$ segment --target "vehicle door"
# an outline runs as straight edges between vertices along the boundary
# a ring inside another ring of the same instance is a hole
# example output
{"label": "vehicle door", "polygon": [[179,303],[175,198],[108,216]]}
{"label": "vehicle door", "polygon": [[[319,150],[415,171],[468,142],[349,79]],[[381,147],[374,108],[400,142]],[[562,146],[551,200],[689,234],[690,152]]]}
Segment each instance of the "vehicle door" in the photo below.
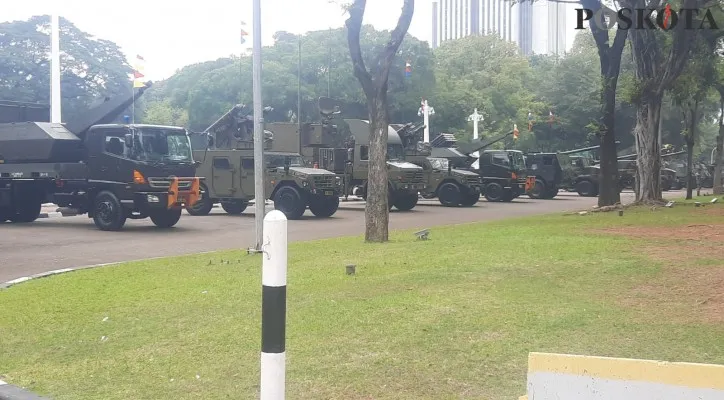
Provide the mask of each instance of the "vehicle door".
{"label": "vehicle door", "polygon": [[[254,161],[253,157],[241,156],[240,163],[241,168],[240,171],[240,180],[239,185],[241,192],[245,197],[249,198],[253,198],[255,194],[255,178]],[[265,178],[266,180],[266,173]]]}
{"label": "vehicle door", "polygon": [[221,198],[226,197],[231,197],[234,193],[234,171],[228,156],[214,155],[212,161],[212,174],[211,185],[216,196]]}
{"label": "vehicle door", "polygon": [[368,180],[369,158],[369,147],[366,145],[360,145],[358,154],[355,154],[355,159],[353,173],[354,171],[354,178],[359,179]]}
{"label": "vehicle door", "polygon": [[130,153],[130,149],[125,145],[125,135],[129,133],[127,129],[122,127],[116,128],[104,128],[90,131],[87,145],[88,157],[89,179],[93,181],[124,185],[133,181],[133,168],[123,168],[128,163],[132,163],[129,157]]}

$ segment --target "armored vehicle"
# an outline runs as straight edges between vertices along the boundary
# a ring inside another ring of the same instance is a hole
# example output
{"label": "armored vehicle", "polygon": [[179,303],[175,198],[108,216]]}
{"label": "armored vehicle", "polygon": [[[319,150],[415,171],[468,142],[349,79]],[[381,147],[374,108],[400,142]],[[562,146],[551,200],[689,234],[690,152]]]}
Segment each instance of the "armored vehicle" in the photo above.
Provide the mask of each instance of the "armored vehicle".
{"label": "armored vehicle", "polygon": [[[187,212],[192,215],[208,215],[215,203],[220,203],[222,208],[229,214],[241,214],[246,208],[250,200],[254,198],[254,153],[253,130],[253,110],[244,105],[237,105],[212,124],[201,134],[196,134],[193,142],[194,156],[201,161],[196,174],[207,178],[201,186],[201,199],[196,206],[187,208]],[[341,179],[331,172],[323,169],[305,167],[299,152],[299,141],[295,144],[287,142],[277,143],[271,131],[265,129],[264,173],[265,193],[268,198],[273,200],[275,209],[282,211],[288,219],[300,219],[307,208],[317,217],[329,217],[335,214],[338,208],[341,188]],[[264,204],[263,200],[254,199],[259,204]]]}
{"label": "armored vehicle", "polygon": [[[675,169],[669,167],[673,166],[666,160],[675,156],[680,155],[685,153],[685,151],[680,151],[661,155],[662,161],[660,176],[661,187],[662,191],[677,190],[685,186],[686,175],[685,170],[683,180],[678,179],[679,172]],[[637,168],[636,160],[637,154],[631,154],[617,157],[618,162],[619,182],[622,189],[625,188],[633,189],[635,183],[635,179]]]}
{"label": "armored vehicle", "polygon": [[[303,123],[301,133],[292,123],[277,123],[268,125],[276,138],[301,137],[301,156],[310,163],[324,169],[334,172],[341,180],[345,197],[350,195],[359,196],[366,200],[369,156],[369,121],[354,119],[337,120],[332,124],[332,118],[340,113],[338,104],[335,100],[323,97],[319,99],[319,109],[323,120],[319,123]],[[388,203],[391,210],[393,206],[402,211],[412,210],[418,202],[418,192],[425,189],[424,173],[421,167],[405,161],[402,143],[394,130],[390,126],[388,133],[387,165],[388,169]]]}
{"label": "armored vehicle", "polygon": [[[479,175],[470,171],[451,167],[452,163],[445,157],[432,157],[431,144],[422,143],[420,134],[425,125],[407,124],[390,124],[403,144],[405,155],[405,160],[422,167],[425,174],[426,187],[419,192],[423,198],[430,199],[437,197],[442,205],[450,207],[461,206],[472,206],[478,202],[481,194],[481,180]],[[437,137],[438,141],[447,140],[443,145],[454,144],[455,140],[454,136],[447,134],[443,134]]]}
{"label": "armored vehicle", "polygon": [[199,195],[199,178],[194,177],[194,163],[187,131],[179,127],[111,123],[149,86],[151,82],[134,93],[106,101],[84,115],[83,119],[64,124],[57,123],[21,121],[28,116],[18,116],[21,122],[0,123],[0,222],[31,222],[39,218],[42,203],[51,202],[57,204],[65,214],[87,214],[99,229],[107,231],[121,230],[127,219],[151,219],[156,226],[166,228],[173,226],[179,221],[183,207],[195,204]]}

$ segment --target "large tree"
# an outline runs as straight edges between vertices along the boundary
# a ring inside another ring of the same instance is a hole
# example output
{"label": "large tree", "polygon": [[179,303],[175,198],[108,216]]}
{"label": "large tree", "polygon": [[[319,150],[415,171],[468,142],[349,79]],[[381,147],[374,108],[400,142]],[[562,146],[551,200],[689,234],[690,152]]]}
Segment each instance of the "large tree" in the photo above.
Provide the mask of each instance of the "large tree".
{"label": "large tree", "polygon": [[[616,29],[612,36],[608,30],[603,29],[604,23],[589,23],[590,29],[597,46],[600,64],[601,88],[600,94],[602,108],[598,135],[600,139],[600,169],[600,182],[598,202],[599,206],[611,205],[620,202],[615,126],[616,92],[620,70],[622,54],[628,31],[621,29]],[[579,0],[583,7],[592,11],[594,15],[603,15],[602,10],[612,11],[603,4],[603,0]]]}
{"label": "large tree", "polygon": [[[111,41],[95,38],[79,29],[64,17],[59,19],[60,37],[61,88],[63,121],[68,121],[82,116],[86,109],[100,98],[119,94],[131,90],[131,81],[129,76],[132,71],[119,47]],[[50,16],[33,16],[29,20],[0,23],[0,99],[50,104]]]}
{"label": "large tree", "polygon": [[360,45],[360,34],[367,0],[354,0],[348,9],[349,17],[346,21],[348,44],[355,77],[358,79],[366,97],[370,124],[369,159],[365,219],[365,241],[384,242],[388,240],[389,209],[388,204],[388,177],[386,165],[389,116],[387,92],[390,69],[400,46],[409,28],[414,11],[415,0],[404,0],[401,14],[396,27],[391,33],[389,41],[379,52],[371,66],[371,70],[367,69]]}

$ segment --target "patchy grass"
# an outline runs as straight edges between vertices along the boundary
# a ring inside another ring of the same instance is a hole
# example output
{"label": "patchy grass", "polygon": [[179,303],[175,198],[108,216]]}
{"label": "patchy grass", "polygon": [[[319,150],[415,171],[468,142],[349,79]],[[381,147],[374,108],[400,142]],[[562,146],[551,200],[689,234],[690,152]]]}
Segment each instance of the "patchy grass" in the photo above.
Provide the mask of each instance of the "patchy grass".
{"label": "patchy grass", "polygon": [[[363,244],[360,237],[291,244],[289,251],[287,351],[287,396],[291,399],[437,399],[448,398],[509,399],[524,394],[528,351],[543,351],[697,362],[724,363],[724,322],[722,318],[724,263],[713,248],[721,249],[724,207],[721,203],[704,207],[644,208],[627,209],[622,217],[615,212],[568,216],[557,215],[431,229],[430,241],[417,241],[411,231],[393,233],[389,244]],[[261,257],[234,252],[223,253],[141,262],[75,272],[25,283],[0,292],[0,379],[61,399],[143,399],[258,398],[260,337]],[[356,276],[344,275],[347,263],[357,264]]]}

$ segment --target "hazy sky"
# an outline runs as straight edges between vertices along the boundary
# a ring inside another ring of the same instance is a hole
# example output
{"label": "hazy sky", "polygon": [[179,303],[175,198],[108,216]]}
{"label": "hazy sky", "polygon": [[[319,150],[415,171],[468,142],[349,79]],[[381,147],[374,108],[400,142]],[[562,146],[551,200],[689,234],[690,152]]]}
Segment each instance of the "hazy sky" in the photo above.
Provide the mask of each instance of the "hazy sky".
{"label": "hazy sky", "polygon": [[[94,0],[7,0],[0,15],[0,22],[26,19],[34,15],[51,14],[57,6],[59,15],[71,21],[80,29],[93,35],[117,43],[131,60],[138,53],[146,59],[145,72],[149,79],[157,80],[171,76],[177,69],[186,65],[239,53],[242,48],[239,41],[242,19],[247,23],[246,31],[252,34],[252,0],[207,0],[203,1],[165,0]],[[262,0],[262,45],[271,45],[273,32],[283,30],[296,33],[342,26],[346,17],[336,0]],[[403,0],[368,0],[364,22],[374,25],[378,29],[390,29],[395,26],[402,6]],[[418,0],[409,33],[423,40],[430,41],[431,0]],[[251,47],[251,36],[247,36],[245,47]]]}

